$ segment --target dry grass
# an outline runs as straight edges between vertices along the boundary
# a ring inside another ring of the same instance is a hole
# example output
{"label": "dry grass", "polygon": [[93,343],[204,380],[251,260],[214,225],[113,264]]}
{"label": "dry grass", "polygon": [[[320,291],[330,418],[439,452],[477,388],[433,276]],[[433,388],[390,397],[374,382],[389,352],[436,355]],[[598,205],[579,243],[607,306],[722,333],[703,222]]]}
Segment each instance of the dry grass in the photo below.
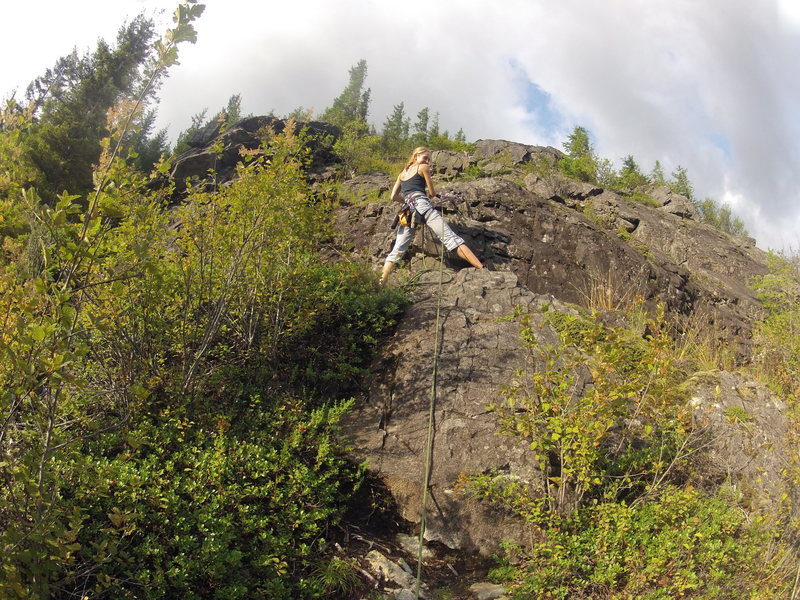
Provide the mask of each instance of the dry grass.
{"label": "dry grass", "polygon": [[586,308],[600,312],[612,311],[617,312],[630,312],[636,309],[642,304],[642,288],[643,272],[627,276],[623,279],[619,271],[610,269],[604,273],[592,268],[589,272],[589,278],[587,283],[580,287],[574,287],[583,299]]}
{"label": "dry grass", "polygon": [[697,311],[681,322],[674,335],[676,346],[676,354],[680,360],[690,361],[698,370],[734,370],[740,366],[740,362],[735,351],[725,338],[717,325],[714,316]]}

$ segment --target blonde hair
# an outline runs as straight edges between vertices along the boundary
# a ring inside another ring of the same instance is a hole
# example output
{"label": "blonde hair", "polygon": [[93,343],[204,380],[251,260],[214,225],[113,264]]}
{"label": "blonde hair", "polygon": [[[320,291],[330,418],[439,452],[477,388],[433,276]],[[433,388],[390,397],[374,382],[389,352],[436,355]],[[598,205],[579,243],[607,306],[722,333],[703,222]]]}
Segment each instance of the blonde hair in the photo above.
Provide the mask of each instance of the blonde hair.
{"label": "blonde hair", "polygon": [[404,170],[414,164],[417,155],[427,152],[430,153],[431,151],[427,147],[421,146],[414,149],[411,154],[404,168]]}

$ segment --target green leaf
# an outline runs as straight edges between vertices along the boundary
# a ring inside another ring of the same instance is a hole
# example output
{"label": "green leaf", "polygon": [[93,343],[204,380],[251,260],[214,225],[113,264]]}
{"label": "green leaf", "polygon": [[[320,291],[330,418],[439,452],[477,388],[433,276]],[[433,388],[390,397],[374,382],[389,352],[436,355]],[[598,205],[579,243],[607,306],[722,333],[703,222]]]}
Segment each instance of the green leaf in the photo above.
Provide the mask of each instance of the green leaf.
{"label": "green leaf", "polygon": [[30,335],[35,341],[39,342],[43,341],[46,336],[47,332],[45,328],[41,326],[33,326],[30,331]]}

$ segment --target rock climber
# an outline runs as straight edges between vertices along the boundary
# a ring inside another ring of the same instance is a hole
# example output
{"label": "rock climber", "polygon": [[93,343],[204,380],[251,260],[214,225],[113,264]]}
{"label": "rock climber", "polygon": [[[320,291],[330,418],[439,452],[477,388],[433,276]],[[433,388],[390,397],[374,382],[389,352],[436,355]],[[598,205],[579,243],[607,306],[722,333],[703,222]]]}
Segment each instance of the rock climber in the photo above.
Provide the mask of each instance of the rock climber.
{"label": "rock climber", "polygon": [[483,268],[483,264],[461,238],[452,230],[432,204],[431,200],[436,194],[430,174],[431,151],[425,147],[417,147],[411,154],[404,168],[398,176],[391,191],[391,200],[404,203],[416,212],[415,217],[409,225],[398,224],[395,244],[384,263],[379,284],[385,284],[390,274],[406,252],[415,234],[417,221],[421,220],[432,230],[448,250],[455,250],[457,255],[476,268]]}

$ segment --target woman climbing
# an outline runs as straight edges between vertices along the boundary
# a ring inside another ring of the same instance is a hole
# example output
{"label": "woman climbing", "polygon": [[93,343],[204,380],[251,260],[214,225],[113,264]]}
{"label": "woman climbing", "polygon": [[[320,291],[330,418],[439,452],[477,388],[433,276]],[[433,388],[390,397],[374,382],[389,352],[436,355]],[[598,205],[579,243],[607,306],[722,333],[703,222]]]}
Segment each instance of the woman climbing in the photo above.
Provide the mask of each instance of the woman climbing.
{"label": "woman climbing", "polygon": [[[412,153],[405,167],[396,180],[390,196],[393,201],[403,202],[417,213],[416,217],[428,225],[449,251],[456,250],[457,255],[477,268],[483,268],[483,264],[466,244],[463,239],[453,232],[437,210],[432,205],[430,199],[436,196],[430,173],[431,151],[424,147],[418,147]],[[408,226],[398,225],[397,235],[393,249],[386,258],[380,279],[380,285],[384,284],[407,250],[414,236],[416,219]]]}

